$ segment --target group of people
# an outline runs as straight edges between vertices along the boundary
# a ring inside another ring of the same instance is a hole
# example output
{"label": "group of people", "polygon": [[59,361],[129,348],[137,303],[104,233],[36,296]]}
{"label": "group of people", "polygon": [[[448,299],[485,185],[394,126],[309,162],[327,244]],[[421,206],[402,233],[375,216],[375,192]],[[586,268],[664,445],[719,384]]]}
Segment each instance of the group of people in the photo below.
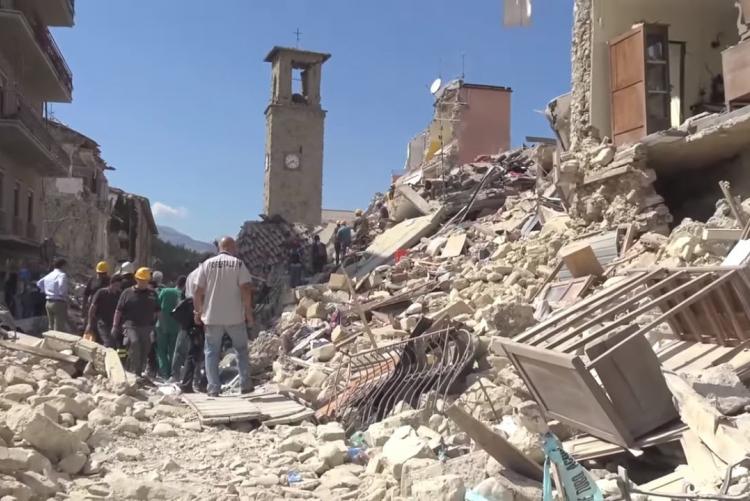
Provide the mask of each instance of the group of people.
{"label": "group of people", "polygon": [[[221,389],[219,367],[224,339],[228,338],[236,351],[241,393],[254,391],[249,375],[248,330],[253,324],[253,289],[249,271],[237,255],[237,245],[232,237],[224,237],[218,243],[218,254],[206,259],[187,275],[178,278],[174,287],[163,287],[163,274],[146,267],[135,269],[130,262],[123,263],[118,272],[110,276],[107,262],[97,263],[95,276],[87,284],[83,299],[84,311],[87,315],[84,334],[106,346],[117,350],[126,357],[128,370],[140,378],[158,372],[160,376],[179,385],[186,392],[203,390],[201,367],[205,366],[206,389],[210,396],[218,396]],[[57,259],[52,271],[37,283],[46,296],[46,308],[50,329],[68,331],[68,312],[69,282],[65,270],[65,259]]]}

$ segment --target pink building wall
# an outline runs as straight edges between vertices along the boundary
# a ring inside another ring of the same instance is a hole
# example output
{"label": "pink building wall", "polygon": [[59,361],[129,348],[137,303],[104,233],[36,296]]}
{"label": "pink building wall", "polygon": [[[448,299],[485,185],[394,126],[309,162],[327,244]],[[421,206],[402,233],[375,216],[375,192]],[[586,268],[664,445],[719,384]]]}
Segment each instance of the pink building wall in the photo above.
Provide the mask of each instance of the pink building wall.
{"label": "pink building wall", "polygon": [[479,155],[493,154],[510,149],[511,103],[511,96],[512,90],[508,88],[470,84],[462,85],[460,100],[467,105],[462,111],[462,117],[457,134],[459,143],[459,165],[472,162]]}

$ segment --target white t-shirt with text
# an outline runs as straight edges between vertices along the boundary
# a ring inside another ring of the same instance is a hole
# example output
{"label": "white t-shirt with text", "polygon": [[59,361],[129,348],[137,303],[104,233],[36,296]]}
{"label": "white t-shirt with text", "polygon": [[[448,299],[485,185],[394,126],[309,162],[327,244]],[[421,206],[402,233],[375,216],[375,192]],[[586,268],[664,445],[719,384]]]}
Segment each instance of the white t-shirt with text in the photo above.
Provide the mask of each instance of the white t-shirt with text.
{"label": "white t-shirt with text", "polygon": [[240,287],[251,282],[251,276],[245,265],[240,259],[225,253],[221,253],[205,261],[199,268],[197,283],[199,287],[205,291],[203,310],[201,318],[205,325],[235,325],[245,323],[245,318]]}

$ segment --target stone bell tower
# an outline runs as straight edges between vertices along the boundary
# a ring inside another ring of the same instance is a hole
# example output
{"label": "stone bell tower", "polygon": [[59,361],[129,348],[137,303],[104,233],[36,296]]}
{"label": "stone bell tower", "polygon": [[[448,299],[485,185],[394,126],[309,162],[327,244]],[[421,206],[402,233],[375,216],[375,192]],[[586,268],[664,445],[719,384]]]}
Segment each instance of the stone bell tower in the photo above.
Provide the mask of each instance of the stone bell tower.
{"label": "stone bell tower", "polygon": [[264,188],[264,213],[269,216],[280,215],[290,222],[316,225],[321,222],[324,131],[325,110],[321,108],[321,71],[323,63],[329,59],[329,54],[275,46],[264,60],[272,64],[272,77],[271,100],[266,110],[266,136]]}

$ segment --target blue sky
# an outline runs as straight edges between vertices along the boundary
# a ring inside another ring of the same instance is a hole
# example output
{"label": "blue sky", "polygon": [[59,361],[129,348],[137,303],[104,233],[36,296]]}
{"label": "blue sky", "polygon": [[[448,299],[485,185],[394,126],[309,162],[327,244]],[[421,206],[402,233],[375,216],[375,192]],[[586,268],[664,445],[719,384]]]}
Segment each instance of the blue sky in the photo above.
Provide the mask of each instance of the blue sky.
{"label": "blue sky", "polygon": [[518,146],[526,135],[551,135],[543,116],[538,113],[550,99],[569,90],[572,1],[535,0],[533,26],[509,29],[502,27],[502,0],[213,0],[76,0],[77,17],[74,29],[54,29],[54,34],[74,74],[74,103],[50,105],[56,117],[100,143],[105,160],[118,169],[109,175],[111,185],[149,197],[156,209],[157,220],[205,241],[222,234],[236,234],[244,221],[256,219],[262,208],[265,125],[264,111],[270,92],[270,66],[262,60],[273,45],[294,46],[297,27],[303,32],[301,47],[333,54],[323,68],[323,105],[328,111],[325,134],[324,207],[349,210],[366,206],[374,192],[386,190],[390,173],[403,167],[407,141],[428,124],[433,108],[428,86],[438,74],[447,80],[461,74],[461,53],[465,54],[466,81],[512,87],[512,143]]}

